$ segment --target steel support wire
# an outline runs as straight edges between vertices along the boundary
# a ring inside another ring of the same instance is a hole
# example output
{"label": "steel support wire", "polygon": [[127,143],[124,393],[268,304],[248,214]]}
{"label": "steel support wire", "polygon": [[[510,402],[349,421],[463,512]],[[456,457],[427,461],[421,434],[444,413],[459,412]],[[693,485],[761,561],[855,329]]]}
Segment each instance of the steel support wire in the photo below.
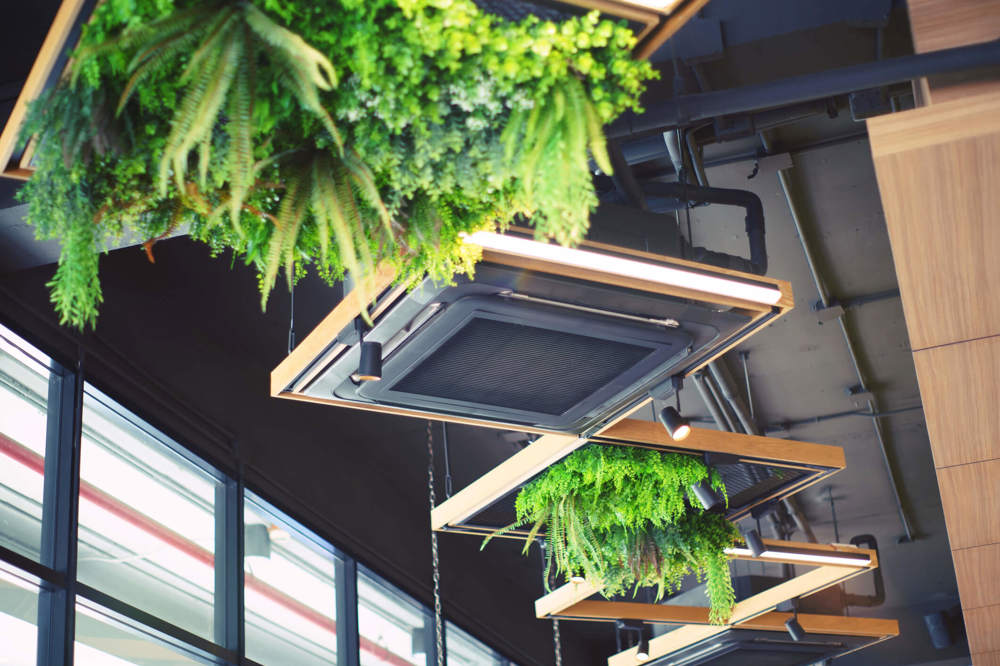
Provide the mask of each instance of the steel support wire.
{"label": "steel support wire", "polygon": [[[818,267],[805,230],[800,211],[792,196],[789,182],[788,169],[779,169],[777,172],[782,191],[798,236],[814,283],[823,307],[828,307],[831,303],[831,296]],[[906,536],[900,541],[913,541],[914,532],[899,493],[896,470],[889,457],[886,444],[886,436],[880,419],[877,398],[873,397],[868,403],[868,408],[872,415],[871,420],[901,523]],[[837,318],[846,346],[860,386],[866,391],[871,391],[860,363],[855,343],[847,326],[846,315]],[[768,152],[771,148],[771,144],[765,134],[761,133],[762,148]]]}

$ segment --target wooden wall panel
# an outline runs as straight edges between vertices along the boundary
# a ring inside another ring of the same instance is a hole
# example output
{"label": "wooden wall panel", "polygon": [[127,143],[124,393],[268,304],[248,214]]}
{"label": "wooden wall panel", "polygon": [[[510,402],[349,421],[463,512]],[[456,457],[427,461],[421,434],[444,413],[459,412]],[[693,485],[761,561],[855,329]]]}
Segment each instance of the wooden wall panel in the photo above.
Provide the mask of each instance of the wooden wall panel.
{"label": "wooden wall panel", "polygon": [[[956,345],[951,345],[914,352],[913,357],[924,400],[924,408],[935,466],[939,468],[1000,458],[1000,337],[991,337]],[[995,409],[983,409],[976,419],[967,417],[966,406],[980,402],[985,405],[997,405]]]}
{"label": "wooden wall panel", "polygon": [[938,469],[937,474],[950,543],[952,550],[996,543],[1000,543],[1000,460],[991,461]]}
{"label": "wooden wall panel", "polygon": [[932,105],[870,120],[869,132],[926,418],[974,665],[998,665],[1000,649],[1000,299],[995,292],[1000,276],[1000,92]]}
{"label": "wooden wall panel", "polygon": [[975,659],[975,655],[982,653],[988,653],[1000,651],[1000,605],[991,606],[963,611],[965,620],[966,629],[969,639],[970,652],[974,655],[976,666],[980,665],[979,659]]}
{"label": "wooden wall panel", "polygon": [[983,546],[957,550],[953,554],[959,589],[963,608],[977,608],[997,603],[1000,598],[1000,542]]}
{"label": "wooden wall panel", "polygon": [[[979,43],[1000,38],[1000,0],[907,0],[915,51],[920,53]],[[929,91],[930,102],[936,104],[1000,89],[1000,82],[993,77],[984,80],[968,80],[954,81],[950,78],[933,82]]]}
{"label": "wooden wall panel", "polygon": [[[882,117],[869,122],[872,149],[912,347],[917,350],[1000,333],[1000,298],[989,297],[982,291],[1000,283],[1000,227],[996,218],[1000,205],[1000,95],[992,96],[972,108],[964,100]],[[957,125],[964,138],[937,143],[935,139],[953,138],[941,125]],[[977,127],[986,133],[971,136]]]}

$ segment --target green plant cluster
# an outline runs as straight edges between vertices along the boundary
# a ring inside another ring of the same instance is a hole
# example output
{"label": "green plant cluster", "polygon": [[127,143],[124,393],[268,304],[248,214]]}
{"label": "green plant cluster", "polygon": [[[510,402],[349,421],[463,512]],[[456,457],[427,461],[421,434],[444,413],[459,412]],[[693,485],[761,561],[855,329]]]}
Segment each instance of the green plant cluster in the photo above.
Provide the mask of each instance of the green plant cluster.
{"label": "green plant cluster", "polygon": [[725,548],[732,546],[738,537],[738,529],[721,515],[704,511],[689,486],[708,478],[713,488],[724,496],[726,491],[720,477],[694,456],[637,448],[593,444],[577,450],[522,488],[516,499],[516,522],[485,540],[518,527],[531,526],[525,552],[538,535],[544,533],[547,545],[546,583],[553,569],[567,580],[577,575],[600,587],[608,598],[645,587],[657,587],[657,600],[666,593],[678,590],[684,577],[692,573],[705,583],[710,605],[710,621],[723,624],[730,616],[735,600]]}
{"label": "green plant cluster", "polygon": [[283,266],[290,285],[310,264],[328,281],[340,279],[346,270],[363,277],[382,261],[394,265],[399,281],[411,284],[427,275],[443,282],[472,269],[478,251],[462,242],[462,234],[529,219],[539,237],[570,244],[581,240],[595,202],[590,160],[610,173],[601,127],[627,108],[637,109],[644,82],[655,74],[648,63],[631,58],[634,36],[627,28],[590,14],[554,24],[532,17],[513,23],[481,11],[472,0],[154,0],[107,0],[99,4],[83,32],[70,75],[33,105],[23,137],[38,136],[34,175],[22,192],[39,236],[62,238],[64,249],[51,291],[60,318],[78,327],[94,324],[101,299],[97,254],[106,242],[126,235],[143,241],[152,261],[155,241],[182,230],[220,252],[230,248],[260,270],[263,305]]}

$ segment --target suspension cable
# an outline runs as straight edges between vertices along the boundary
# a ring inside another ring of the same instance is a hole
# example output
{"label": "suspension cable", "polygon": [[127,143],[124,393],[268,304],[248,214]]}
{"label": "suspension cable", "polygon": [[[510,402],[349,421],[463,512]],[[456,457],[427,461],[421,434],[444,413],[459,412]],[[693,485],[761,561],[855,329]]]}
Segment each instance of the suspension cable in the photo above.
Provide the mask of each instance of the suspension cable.
{"label": "suspension cable", "polygon": [[[433,579],[435,647],[436,662],[437,666],[444,666],[444,654],[440,584],[439,558],[437,536],[436,532],[431,528],[431,547]],[[435,506],[434,469],[433,428],[433,421],[427,421],[426,436],[428,455],[428,483],[429,507],[431,514]]]}

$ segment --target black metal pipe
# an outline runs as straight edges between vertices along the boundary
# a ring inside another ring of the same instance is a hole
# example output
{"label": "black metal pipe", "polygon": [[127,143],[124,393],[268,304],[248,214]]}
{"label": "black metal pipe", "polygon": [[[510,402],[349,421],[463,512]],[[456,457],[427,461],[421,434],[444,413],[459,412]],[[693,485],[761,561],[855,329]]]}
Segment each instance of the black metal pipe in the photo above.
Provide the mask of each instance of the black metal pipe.
{"label": "black metal pipe", "polygon": [[[846,606],[869,607],[881,606],[885,600],[885,587],[881,568],[877,568],[873,570],[874,595],[864,595],[849,593],[844,594],[844,602]],[[878,547],[876,538],[870,533],[853,537],[850,541],[852,545],[865,547],[874,551],[878,559]]]}
{"label": "black metal pipe", "polygon": [[874,88],[933,75],[991,66],[1000,63],[1000,39],[984,43],[893,58],[782,79],[761,84],[716,91],[679,96],[651,106],[641,115],[627,114],[608,127],[608,136],[617,138],[661,131],[668,128],[684,126],[704,119],[788,105],[845,94],[859,90]]}
{"label": "black metal pipe", "polygon": [[677,182],[647,182],[643,184],[644,191],[649,195],[674,198],[687,203],[705,203],[740,206],[746,210],[746,229],[750,250],[750,260],[739,257],[709,250],[703,247],[692,247],[687,257],[694,261],[761,275],[766,274],[768,262],[765,240],[765,228],[762,202],[756,194],[743,190],[695,186]]}

